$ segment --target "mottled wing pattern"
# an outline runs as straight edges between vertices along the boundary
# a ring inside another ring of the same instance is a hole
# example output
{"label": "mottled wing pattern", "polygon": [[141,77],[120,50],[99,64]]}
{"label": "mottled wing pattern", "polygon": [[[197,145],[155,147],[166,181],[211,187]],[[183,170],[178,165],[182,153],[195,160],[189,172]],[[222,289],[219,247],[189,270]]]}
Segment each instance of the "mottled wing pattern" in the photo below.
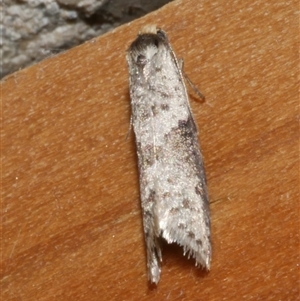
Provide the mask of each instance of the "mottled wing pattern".
{"label": "mottled wing pattern", "polygon": [[163,238],[169,243],[175,242],[183,247],[185,253],[195,258],[197,264],[209,269],[211,256],[209,205],[204,168],[197,135],[197,130],[190,109],[186,90],[180,68],[164,31],[151,27],[139,35],[129,48],[127,57],[130,76],[130,92],[132,108],[132,121],[136,139],[140,180],[140,191],[143,214],[143,221],[147,252],[147,257],[149,278],[151,282],[158,283],[160,276],[161,249],[159,243],[159,237]]}

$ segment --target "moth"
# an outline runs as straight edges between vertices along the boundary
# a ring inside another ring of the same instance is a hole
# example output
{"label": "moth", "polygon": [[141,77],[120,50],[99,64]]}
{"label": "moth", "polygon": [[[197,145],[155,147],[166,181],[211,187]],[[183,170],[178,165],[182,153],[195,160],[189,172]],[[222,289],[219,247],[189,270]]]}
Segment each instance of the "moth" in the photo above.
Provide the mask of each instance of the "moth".
{"label": "moth", "polygon": [[183,253],[195,258],[196,264],[209,270],[211,259],[210,225],[208,193],[202,156],[199,146],[197,128],[191,110],[180,64],[174,52],[164,31],[152,25],[142,29],[127,51],[127,59],[129,71],[129,84],[132,112],[131,121],[135,135],[138,162],[140,189],[140,194],[143,218],[143,224],[147,255],[148,278],[153,283],[159,283],[161,271],[162,254],[160,242],[162,238],[169,243],[176,243],[183,247]]}

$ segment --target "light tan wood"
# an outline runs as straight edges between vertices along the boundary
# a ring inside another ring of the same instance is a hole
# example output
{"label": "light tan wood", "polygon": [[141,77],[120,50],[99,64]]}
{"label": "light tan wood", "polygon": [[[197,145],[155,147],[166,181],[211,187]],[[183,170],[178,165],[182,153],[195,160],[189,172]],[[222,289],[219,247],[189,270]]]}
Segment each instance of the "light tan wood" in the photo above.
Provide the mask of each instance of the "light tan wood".
{"label": "light tan wood", "polygon": [[[299,59],[298,1],[226,1],[192,0],[173,2],[158,11],[71,50],[7,77],[2,83],[2,179],[2,238],[1,287],[3,300],[238,300],[299,300],[299,104],[298,93]],[[129,128],[130,108],[125,52],[141,26],[148,23],[155,23],[167,32],[176,54],[185,59],[185,71],[206,98],[206,103],[199,103],[191,90],[191,104],[200,132],[200,139],[206,167],[211,203],[213,253],[212,270],[208,273],[194,267],[194,261],[183,256],[180,247],[164,245],[162,277],[157,289],[148,286],[139,194],[137,164],[133,133],[126,139]]]}

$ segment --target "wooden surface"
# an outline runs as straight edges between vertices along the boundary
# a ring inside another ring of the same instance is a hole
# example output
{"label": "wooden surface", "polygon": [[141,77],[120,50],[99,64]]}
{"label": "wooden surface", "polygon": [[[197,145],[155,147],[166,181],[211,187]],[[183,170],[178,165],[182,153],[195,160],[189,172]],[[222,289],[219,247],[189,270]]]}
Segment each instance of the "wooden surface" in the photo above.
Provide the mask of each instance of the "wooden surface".
{"label": "wooden surface", "polygon": [[[299,101],[297,77],[299,73],[298,47],[299,39],[298,1],[230,1],[174,1],[158,11],[76,48],[7,77],[2,83],[2,176],[3,180],[1,288],[3,300],[265,300],[299,300]],[[177,55],[185,58],[185,71],[207,99],[203,104],[191,93],[191,104],[200,132],[200,139],[206,167],[211,204],[213,259],[210,273],[194,268],[194,261],[183,256],[180,247],[164,245],[162,275],[158,288],[147,285],[146,262],[139,199],[138,175],[133,133],[126,139],[129,128],[130,106],[125,52],[141,26],[148,23],[155,23],[166,31]]]}

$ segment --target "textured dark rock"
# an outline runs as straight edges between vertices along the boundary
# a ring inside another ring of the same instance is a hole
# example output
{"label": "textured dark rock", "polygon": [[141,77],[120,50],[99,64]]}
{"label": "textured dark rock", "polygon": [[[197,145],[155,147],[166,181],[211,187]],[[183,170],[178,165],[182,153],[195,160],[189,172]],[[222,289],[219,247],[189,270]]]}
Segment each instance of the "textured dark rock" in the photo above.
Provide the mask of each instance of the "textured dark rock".
{"label": "textured dark rock", "polygon": [[94,37],[102,34],[124,23],[128,22],[164,5],[171,0],[158,0],[154,1],[140,0],[116,0],[114,1],[104,0],[15,0],[3,0],[1,7],[2,21],[0,25],[1,31],[2,41],[0,50],[2,59],[1,77],[32,64],[52,55],[70,48]]}

